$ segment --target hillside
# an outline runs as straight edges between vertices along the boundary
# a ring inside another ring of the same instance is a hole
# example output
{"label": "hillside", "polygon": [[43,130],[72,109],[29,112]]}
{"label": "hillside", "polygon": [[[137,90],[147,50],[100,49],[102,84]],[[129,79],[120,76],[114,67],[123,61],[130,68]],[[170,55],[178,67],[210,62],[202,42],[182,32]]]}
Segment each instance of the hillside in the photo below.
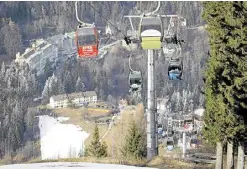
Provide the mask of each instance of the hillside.
{"label": "hillside", "polygon": [[[80,63],[75,59],[71,58],[65,61],[62,66],[51,69],[47,63],[48,73],[40,77],[26,65],[21,67],[12,62],[15,58],[15,54],[19,51],[24,51],[34,38],[46,38],[57,34],[74,31],[77,25],[73,2],[0,2],[0,37],[2,40],[0,43],[0,61],[6,60],[1,66],[0,77],[1,94],[0,99],[0,158],[7,163],[12,163],[15,161],[27,161],[31,158],[36,158],[40,156],[39,143],[39,135],[38,120],[37,116],[41,114],[49,114],[49,111],[45,112],[37,107],[40,103],[34,102],[34,98],[43,96],[42,105],[48,104],[50,96],[59,94],[70,93],[78,91],[77,82],[83,85],[83,90],[96,90],[99,100],[105,101],[117,106],[120,99],[125,99],[130,100],[128,83],[129,69],[128,60],[131,53],[119,44],[109,50],[105,57],[95,62],[86,62]],[[156,55],[156,79],[157,97],[162,97],[169,96],[171,99],[171,112],[176,113],[181,111],[188,112],[204,104],[204,99],[200,92],[202,87],[202,73],[207,57],[208,45],[206,32],[202,29],[192,29],[190,30],[184,30],[180,35],[186,42],[183,48],[184,72],[183,81],[168,81],[167,74],[167,62],[162,54],[161,56]],[[87,22],[95,22],[97,27],[105,27],[107,23],[102,17],[103,16],[124,32],[130,28],[128,20],[125,20],[123,16],[127,14],[137,14],[139,10],[150,11],[156,7],[156,3],[150,2],[90,2],[100,13],[95,12],[87,3],[81,1],[79,9],[81,12],[80,17]],[[162,2],[160,10],[160,14],[170,14],[175,13],[180,14],[186,17],[188,21],[188,26],[194,26],[203,24],[200,15],[202,10],[202,6],[200,2]],[[133,50],[131,64],[133,69],[142,71],[143,80],[143,102],[145,108],[146,106],[147,68],[147,59],[145,51],[139,50]],[[104,139],[111,144],[111,139],[119,132],[120,124],[116,124],[116,129],[109,132],[109,137]],[[113,32],[113,38],[122,40],[122,34],[118,32],[112,26]],[[70,120],[78,124],[84,125],[84,122],[79,119],[77,114],[76,118]],[[99,127],[103,134],[107,129],[107,127]],[[133,26],[137,27],[138,23]]]}

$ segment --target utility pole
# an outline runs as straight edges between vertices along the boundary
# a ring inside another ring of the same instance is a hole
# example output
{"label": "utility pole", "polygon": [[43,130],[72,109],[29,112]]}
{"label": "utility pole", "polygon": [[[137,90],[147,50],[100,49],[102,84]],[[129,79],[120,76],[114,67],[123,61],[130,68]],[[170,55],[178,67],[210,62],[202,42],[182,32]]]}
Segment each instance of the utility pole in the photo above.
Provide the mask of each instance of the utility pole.
{"label": "utility pole", "polygon": [[155,156],[158,155],[158,147],[157,128],[157,112],[156,99],[155,80],[155,71],[154,69],[155,67],[154,50],[148,50],[148,78],[147,105],[147,159],[150,160]]}

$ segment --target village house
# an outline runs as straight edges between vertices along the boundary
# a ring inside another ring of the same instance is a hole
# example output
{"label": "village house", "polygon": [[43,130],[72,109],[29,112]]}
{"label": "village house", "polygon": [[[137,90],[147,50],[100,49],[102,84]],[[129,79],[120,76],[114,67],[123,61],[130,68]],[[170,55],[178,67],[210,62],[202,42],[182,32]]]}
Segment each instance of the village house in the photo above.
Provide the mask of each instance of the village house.
{"label": "village house", "polygon": [[173,131],[189,131],[193,130],[194,124],[194,118],[192,114],[168,114],[165,118],[163,122],[164,130]]}
{"label": "village house", "polygon": [[97,95],[95,91],[85,91],[87,92],[83,92],[67,94],[58,95],[50,97],[50,106],[53,108],[62,108],[70,106],[71,104],[75,106],[82,106],[86,104],[92,103],[96,103],[97,101]]}

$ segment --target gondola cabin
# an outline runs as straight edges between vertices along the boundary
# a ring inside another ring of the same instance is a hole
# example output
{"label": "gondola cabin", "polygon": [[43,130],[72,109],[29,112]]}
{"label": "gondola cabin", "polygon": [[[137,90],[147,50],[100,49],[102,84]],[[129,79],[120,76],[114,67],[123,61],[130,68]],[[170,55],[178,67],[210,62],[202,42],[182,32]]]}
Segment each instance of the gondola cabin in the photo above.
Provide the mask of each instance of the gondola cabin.
{"label": "gondola cabin", "polygon": [[140,22],[139,31],[140,38],[141,42],[141,47],[144,49],[161,49],[163,37],[164,34],[162,22],[160,17],[151,17],[147,16],[149,17],[143,17]]}
{"label": "gondola cabin", "polygon": [[129,83],[130,87],[133,91],[137,91],[137,90],[141,89],[142,83],[142,79],[141,72],[139,71],[131,71],[129,75]]}
{"label": "gondola cabin", "polygon": [[75,37],[76,46],[77,46],[78,57],[82,59],[89,58],[96,58],[98,55],[99,43],[98,32],[96,28],[97,27],[82,27],[78,26]]}
{"label": "gondola cabin", "polygon": [[196,138],[192,138],[190,141],[190,146],[193,150],[194,149],[198,148],[198,140]]}
{"label": "gondola cabin", "polygon": [[181,78],[183,70],[183,64],[181,58],[174,58],[176,59],[171,58],[169,62],[168,69],[168,76],[169,80],[181,80]]}
{"label": "gondola cabin", "polygon": [[172,137],[169,137],[167,138],[166,147],[168,151],[172,151],[174,148],[174,141]]}

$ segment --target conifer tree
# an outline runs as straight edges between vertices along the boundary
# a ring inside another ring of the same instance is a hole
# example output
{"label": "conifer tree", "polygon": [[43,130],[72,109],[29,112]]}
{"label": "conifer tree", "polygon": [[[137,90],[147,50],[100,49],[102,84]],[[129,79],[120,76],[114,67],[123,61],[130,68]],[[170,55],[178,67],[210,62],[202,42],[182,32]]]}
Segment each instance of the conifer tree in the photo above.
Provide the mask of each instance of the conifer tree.
{"label": "conifer tree", "polygon": [[[243,134],[246,129],[246,118],[247,100],[246,94],[247,90],[246,79],[247,78],[246,55],[244,51],[247,43],[247,31],[246,27],[247,19],[246,15],[247,11],[247,2],[206,2],[204,5],[204,10],[203,17],[208,25],[207,30],[209,34],[210,52],[210,56],[205,74],[206,112],[204,120],[206,125],[204,129],[204,134],[208,140],[213,143],[222,143],[231,142],[236,139],[240,142],[243,138]],[[216,168],[222,168],[220,163],[216,163]]]}
{"label": "conifer tree", "polygon": [[[232,138],[244,127],[239,124],[239,120],[236,114],[235,103],[233,94],[234,82],[235,78],[237,78],[234,66],[233,61],[238,59],[238,57],[230,52],[233,45],[228,44],[237,25],[229,25],[230,21],[235,22],[231,18],[231,11],[233,11],[234,2],[210,2],[208,3],[204,3],[204,11],[203,18],[207,21],[208,27],[207,29],[209,34],[211,51],[210,52],[210,57],[208,61],[208,65],[207,69],[205,73],[206,78],[205,82],[206,90],[206,114],[205,121],[206,125],[205,130],[205,134],[214,142],[221,141]],[[213,132],[216,135],[212,135],[212,130],[216,133]]]}
{"label": "conifer tree", "polygon": [[140,159],[145,158],[147,153],[146,150],[146,142],[144,136],[140,130],[137,127],[134,121],[133,121],[130,126],[129,129],[128,134],[125,139],[125,143],[121,151],[123,156],[132,159]]}
{"label": "conifer tree", "polygon": [[97,157],[106,157],[107,155],[107,146],[105,142],[101,143],[100,141],[99,134],[99,130],[97,125],[96,124],[93,135],[93,140],[92,140],[90,145],[89,146],[86,150],[85,154],[86,156]]}

